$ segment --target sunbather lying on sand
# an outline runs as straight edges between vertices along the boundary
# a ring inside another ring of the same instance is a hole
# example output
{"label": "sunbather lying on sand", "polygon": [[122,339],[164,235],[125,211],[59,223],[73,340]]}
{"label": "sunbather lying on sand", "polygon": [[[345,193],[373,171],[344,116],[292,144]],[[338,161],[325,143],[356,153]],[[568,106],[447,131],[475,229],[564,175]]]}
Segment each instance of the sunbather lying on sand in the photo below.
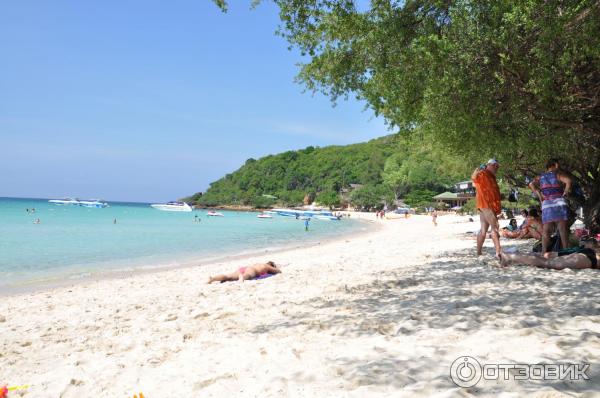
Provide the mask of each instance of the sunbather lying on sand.
{"label": "sunbather lying on sand", "polygon": [[208,283],[217,282],[223,283],[223,282],[240,280],[241,281],[252,279],[269,274],[274,274],[281,273],[281,270],[276,266],[274,262],[270,261],[263,264],[256,264],[251,266],[238,268],[238,270],[229,274],[224,274],[210,277]]}
{"label": "sunbather lying on sand", "polygon": [[557,252],[548,252],[543,255],[536,253],[529,254],[507,253],[501,253],[500,262],[502,266],[506,266],[516,264],[530,265],[543,268],[548,268],[560,270],[567,268],[575,269],[598,268],[598,263],[600,260],[600,247],[597,242],[593,241],[584,242],[582,247],[564,249]]}

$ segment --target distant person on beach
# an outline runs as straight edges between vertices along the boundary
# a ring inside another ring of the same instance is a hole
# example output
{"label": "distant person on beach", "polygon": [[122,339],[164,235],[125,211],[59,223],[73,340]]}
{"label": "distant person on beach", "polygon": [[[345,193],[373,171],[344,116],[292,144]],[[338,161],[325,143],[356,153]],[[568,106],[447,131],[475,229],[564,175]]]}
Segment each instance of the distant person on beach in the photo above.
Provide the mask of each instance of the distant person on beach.
{"label": "distant person on beach", "polygon": [[214,282],[218,282],[223,283],[229,281],[234,281],[238,280],[242,281],[264,276],[268,274],[276,274],[281,273],[281,271],[274,262],[270,261],[262,264],[256,264],[251,266],[238,268],[238,270],[229,274],[225,274],[209,277],[208,285]]}
{"label": "distant person on beach", "polygon": [[435,227],[436,226],[437,228],[437,220],[438,214],[436,209],[433,209],[432,214],[432,221]]}
{"label": "distant person on beach", "polygon": [[474,170],[471,177],[476,189],[476,206],[479,212],[481,228],[477,236],[477,256],[481,255],[483,244],[486,238],[487,231],[491,226],[491,238],[495,246],[496,256],[500,255],[501,251],[499,230],[499,226],[497,216],[501,213],[500,192],[496,178],[496,174],[500,166],[496,159],[491,159],[484,165],[482,165]]}
{"label": "distant person on beach", "polygon": [[600,259],[600,247],[594,239],[583,243],[581,247],[562,249],[557,252],[547,252],[543,254],[535,253],[529,254],[507,253],[501,253],[500,264],[504,267],[517,264],[536,266],[536,267],[560,270],[567,268],[574,269],[584,269],[589,268],[598,269],[598,262]]}
{"label": "distant person on beach", "polygon": [[557,226],[562,245],[562,249],[568,246],[568,233],[569,208],[565,199],[571,192],[572,181],[568,174],[560,170],[560,165],[558,159],[550,159],[546,164],[546,172],[536,177],[529,185],[530,189],[538,196],[542,204],[542,222],[543,226],[542,237],[542,252],[546,252],[550,250],[550,236]]}

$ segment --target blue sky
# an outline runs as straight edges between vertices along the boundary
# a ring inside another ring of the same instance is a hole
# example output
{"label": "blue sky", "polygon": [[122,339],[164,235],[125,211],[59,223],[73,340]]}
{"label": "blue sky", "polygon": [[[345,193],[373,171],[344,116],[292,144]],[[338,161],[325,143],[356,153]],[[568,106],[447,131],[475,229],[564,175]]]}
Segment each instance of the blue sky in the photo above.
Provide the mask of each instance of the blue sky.
{"label": "blue sky", "polygon": [[231,0],[229,12],[223,15],[210,0],[170,1],[35,1],[22,0],[0,4],[0,196],[43,197],[73,196],[135,201],[166,201],[207,189],[209,183],[238,168],[245,160],[308,146],[341,145],[365,141],[389,133],[383,122],[356,101],[341,102],[334,108],[326,97],[303,92],[303,87],[293,82],[301,56],[287,49],[288,44],[274,33],[279,22],[277,7],[266,1],[254,10],[249,10],[250,0]]}

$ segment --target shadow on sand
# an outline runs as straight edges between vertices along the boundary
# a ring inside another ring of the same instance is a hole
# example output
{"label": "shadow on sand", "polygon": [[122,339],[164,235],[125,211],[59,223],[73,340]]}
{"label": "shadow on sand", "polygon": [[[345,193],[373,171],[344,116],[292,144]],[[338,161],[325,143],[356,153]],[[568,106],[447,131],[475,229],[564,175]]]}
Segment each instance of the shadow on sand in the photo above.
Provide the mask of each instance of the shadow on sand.
{"label": "shadow on sand", "polygon": [[[349,338],[382,335],[391,340],[433,330],[468,336],[483,329],[504,329],[516,331],[523,336],[534,333],[542,338],[553,338],[562,355],[545,356],[543,362],[554,363],[577,359],[581,362],[598,362],[600,347],[600,332],[588,329],[562,331],[563,327],[575,317],[597,317],[600,313],[600,274],[598,270],[560,271],[523,267],[500,268],[489,255],[487,262],[476,261],[470,250],[446,253],[424,265],[399,268],[393,271],[378,274],[372,283],[340,288],[343,297],[338,299],[317,298],[301,303],[288,303],[293,308],[282,322],[260,325],[251,333],[271,333],[289,328],[295,328]],[[354,386],[373,385],[418,388],[425,378],[436,387],[444,389],[455,388],[448,376],[449,363],[439,363],[445,352],[442,342],[440,348],[428,358],[420,357],[399,359],[384,350],[377,355],[359,358],[338,358],[333,360],[339,374]],[[478,393],[489,394],[515,389],[521,392],[531,393],[541,387],[566,393],[578,393],[600,391],[600,379],[597,365],[591,365],[591,381],[573,383],[561,381],[525,382],[485,387]],[[447,370],[438,372],[440,366]],[[575,352],[579,358],[571,358]],[[457,390],[460,395],[467,391]]]}

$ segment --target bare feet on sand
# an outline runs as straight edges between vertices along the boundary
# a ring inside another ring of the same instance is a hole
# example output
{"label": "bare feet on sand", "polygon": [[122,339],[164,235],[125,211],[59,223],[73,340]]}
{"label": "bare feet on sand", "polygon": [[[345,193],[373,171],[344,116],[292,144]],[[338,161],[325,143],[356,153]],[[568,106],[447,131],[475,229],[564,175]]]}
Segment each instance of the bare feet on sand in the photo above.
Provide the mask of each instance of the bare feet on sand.
{"label": "bare feet on sand", "polygon": [[506,267],[510,265],[511,262],[507,255],[503,252],[502,252],[497,255],[497,256],[500,262],[500,266],[502,267]]}

